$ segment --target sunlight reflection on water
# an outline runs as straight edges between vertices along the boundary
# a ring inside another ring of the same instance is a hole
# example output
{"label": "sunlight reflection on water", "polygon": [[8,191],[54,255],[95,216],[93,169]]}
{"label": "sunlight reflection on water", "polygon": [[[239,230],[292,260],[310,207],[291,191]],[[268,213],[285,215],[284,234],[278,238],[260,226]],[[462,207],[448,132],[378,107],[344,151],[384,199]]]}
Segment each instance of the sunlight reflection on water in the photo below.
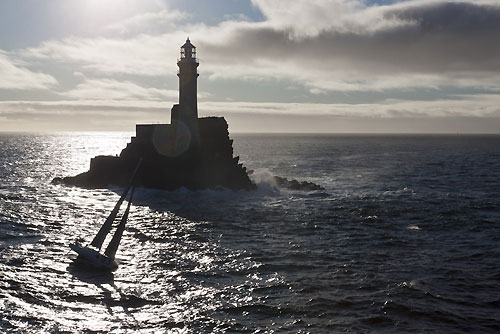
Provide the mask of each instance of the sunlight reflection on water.
{"label": "sunlight reflection on water", "polygon": [[[98,332],[111,332],[120,328],[141,329],[145,332],[154,331],[165,325],[173,332],[186,332],[186,320],[196,321],[204,313],[218,306],[206,301],[215,300],[220,291],[217,285],[205,286],[198,279],[198,274],[206,278],[217,274],[206,274],[216,269],[212,263],[223,261],[218,253],[218,246],[197,232],[199,223],[178,217],[171,213],[152,210],[144,206],[132,206],[128,232],[125,236],[119,250],[118,259],[121,263],[120,270],[113,275],[103,277],[99,274],[89,274],[71,263],[72,254],[68,254],[68,243],[78,240],[88,242],[114,205],[119,196],[116,192],[103,189],[84,189],[47,184],[47,178],[40,183],[40,174],[48,178],[58,175],[75,174],[86,170],[91,157],[101,154],[113,154],[120,151],[129,139],[129,135],[84,134],[80,136],[55,136],[44,149],[30,154],[43,154],[34,158],[14,161],[14,166],[25,165],[29,176],[17,177],[18,170],[10,174],[11,184],[24,185],[18,194],[21,200],[10,204],[20,217],[15,219],[24,220],[28,232],[37,235],[30,244],[25,238],[19,246],[14,245],[15,255],[4,257],[12,264],[19,263],[14,272],[3,264],[4,280],[13,284],[14,289],[7,293],[6,308],[17,310],[10,313],[10,318],[22,316],[19,320],[13,320],[9,323],[18,328],[56,330],[88,330]],[[27,234],[21,232],[16,236],[27,238]],[[38,138],[28,138],[39,145]],[[25,147],[17,149],[29,150]]]}
{"label": "sunlight reflection on water", "polygon": [[208,191],[190,192],[184,189],[173,192],[137,188],[128,224],[117,254],[121,266],[115,273],[107,275],[89,272],[73,264],[74,255],[67,246],[74,241],[89,242],[117,201],[121,188],[87,189],[50,184],[51,178],[85,172],[93,155],[118,154],[130,139],[130,134],[83,134],[3,136],[0,150],[0,250],[0,332],[136,333],[287,332],[319,333],[342,332],[496,332],[498,325],[494,316],[500,297],[496,288],[500,275],[498,268],[498,190],[499,171],[490,167],[498,165],[497,140],[479,142],[469,147],[471,139],[443,141],[373,138],[359,145],[360,138],[338,137],[333,138],[243,137],[235,143],[235,148],[250,169],[265,168],[267,173],[310,180],[324,185],[328,190],[315,192],[277,190],[263,183],[256,192]]}

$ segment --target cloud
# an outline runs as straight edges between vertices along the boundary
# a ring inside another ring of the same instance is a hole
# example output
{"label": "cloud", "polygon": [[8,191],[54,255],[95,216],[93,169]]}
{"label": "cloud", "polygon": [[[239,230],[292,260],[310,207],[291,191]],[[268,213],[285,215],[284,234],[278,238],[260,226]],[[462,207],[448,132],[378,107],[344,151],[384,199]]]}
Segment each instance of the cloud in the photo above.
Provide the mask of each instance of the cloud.
{"label": "cloud", "polygon": [[172,40],[169,44],[160,36],[142,34],[131,38],[91,38],[69,37],[62,40],[52,40],[43,42],[40,46],[18,51],[21,57],[40,61],[65,63],[80,67],[80,71],[90,71],[98,73],[110,73],[152,76],[164,75],[175,71],[175,62],[168,62],[164,59],[176,59],[176,49],[160,47],[163,45],[174,44]]}
{"label": "cloud", "polygon": [[[297,0],[290,2],[271,0],[253,0],[254,5],[260,9],[266,18],[265,22],[226,21],[214,26],[199,24],[176,26],[168,33],[152,34],[151,27],[180,19],[185,14],[169,11],[143,14],[124,21],[115,28],[138,33],[129,37],[85,38],[74,37],[43,42],[40,46],[19,51],[24,58],[61,62],[78,65],[83,70],[101,73],[159,76],[169,75],[176,70],[175,60],[178,56],[178,47],[188,34],[198,48],[201,63],[200,70],[212,79],[258,80],[271,79],[288,80],[304,86],[313,93],[339,91],[380,91],[406,89],[454,87],[500,90],[500,3],[496,1],[473,1],[415,0],[384,6],[368,6],[362,0]],[[139,34],[142,22],[146,28]]]}
{"label": "cloud", "polygon": [[131,35],[139,33],[142,34],[146,33],[150,34],[171,29],[176,27],[176,23],[190,16],[186,13],[176,10],[164,9],[158,12],[150,12],[137,15],[131,17],[109,25],[103,29],[112,34],[127,35]]}
{"label": "cloud", "polygon": [[[500,94],[484,94],[480,95],[460,95],[452,99],[445,99],[434,101],[408,101],[391,99],[380,103],[344,104],[296,103],[233,102],[221,102],[205,101],[199,103],[199,111],[201,115],[239,114],[247,114],[258,115],[269,114],[282,115],[285,119],[287,115],[347,117],[387,118],[396,117],[444,117],[451,116],[474,117],[493,117],[500,118]],[[104,112],[118,113],[122,115],[129,113],[156,113],[161,118],[169,117],[172,101],[118,100],[111,98],[107,100],[103,99],[52,101],[0,101],[0,116],[13,116],[18,113],[25,114],[53,113],[70,115],[76,111],[92,115]]]}
{"label": "cloud", "polygon": [[[389,6],[365,7],[358,1],[312,1],[310,5],[297,1],[285,6],[275,1],[261,0],[253,2],[262,8],[269,21],[252,25],[236,25],[224,44],[203,40],[199,42],[207,54],[207,63],[215,67],[211,72],[218,77],[234,78],[246,75],[289,78],[313,88],[331,91],[406,89],[424,87],[462,86],[474,85],[486,79],[488,87],[498,90],[500,86],[499,74],[500,70],[500,43],[500,2],[485,2],[411,1]],[[327,10],[330,5],[336,10]]]}
{"label": "cloud", "polygon": [[4,51],[0,50],[0,89],[34,90],[39,89],[49,89],[57,85],[57,80],[53,77],[47,74],[31,71],[25,67],[22,66],[20,62],[17,62],[11,59]]}
{"label": "cloud", "polygon": [[[262,11],[265,18],[263,22],[252,22],[236,17],[214,25],[185,23],[186,14],[168,9],[133,16],[108,26],[99,38],[74,36],[42,42],[35,47],[9,52],[0,52],[0,89],[40,89],[55,93],[64,101],[0,101],[0,121],[2,125],[31,121],[35,130],[45,123],[46,127],[80,129],[85,123],[87,128],[124,129],[140,122],[166,122],[170,117],[169,109],[177,99],[177,87],[169,89],[157,83],[168,77],[173,87],[180,46],[188,35],[197,47],[202,78],[209,78],[211,88],[224,80],[245,81],[244,87],[272,82],[276,91],[292,85],[303,103],[216,102],[201,98],[199,105],[200,115],[218,115],[241,121],[239,129],[249,129],[242,124],[253,121],[259,132],[266,128],[258,122],[272,119],[277,129],[293,118],[298,129],[309,121],[319,128],[324,120],[330,125],[342,120],[366,120],[368,132],[369,122],[399,124],[393,120],[425,120],[419,131],[427,125],[447,119],[459,119],[463,125],[466,119],[482,119],[481,127],[491,120],[491,132],[500,128],[500,2],[489,0],[472,1],[412,0],[384,6],[370,6],[362,0],[297,0],[285,2],[276,0],[252,0],[253,4]],[[310,103],[328,96],[331,101],[342,92],[347,95],[352,92],[366,92],[381,97],[378,103],[349,104],[333,103]],[[74,87],[60,87],[54,76],[34,71],[33,67],[44,71],[57,67],[57,73],[67,71],[74,74],[63,78],[65,83],[73,80]],[[382,96],[400,96],[426,98],[423,92],[431,91],[432,101],[416,101],[388,99]],[[216,96],[201,92],[198,96],[230,101],[234,96]],[[265,100],[249,89],[245,101]]]}
{"label": "cloud", "polygon": [[8,129],[12,131],[58,131],[71,130],[75,131],[94,130],[121,130],[132,131],[136,123],[167,123],[170,117],[171,102],[139,101],[95,100],[68,100],[64,101],[0,101],[0,123],[3,129]]}
{"label": "cloud", "polygon": [[72,98],[84,100],[136,100],[140,99],[149,100],[172,100],[178,97],[178,90],[171,90],[140,86],[130,81],[120,81],[112,79],[87,79],[86,77],[84,82],[79,84],[73,89],[63,93],[61,95]]}
{"label": "cloud", "polygon": [[[430,101],[413,101],[387,100],[381,103],[347,104],[289,103],[215,102],[206,101],[198,103],[200,116],[224,116],[229,121],[232,132],[378,132],[446,132],[491,133],[500,131],[500,94],[472,95],[457,96],[453,99]],[[169,123],[172,101],[122,100],[93,100],[42,101],[0,101],[0,123],[4,129],[22,131],[101,130],[133,131],[134,123]]]}
{"label": "cloud", "polygon": [[406,118],[419,117],[429,118],[454,116],[465,117],[489,117],[500,118],[500,94],[488,94],[473,96],[458,96],[454,99],[446,99],[434,101],[417,101],[387,100],[382,103],[342,104],[296,103],[264,103],[242,102],[205,102],[200,105],[200,112],[208,115],[220,112],[227,114],[252,114],[256,115],[265,114],[281,115],[285,117],[288,115],[344,117],[379,118],[408,117]]}

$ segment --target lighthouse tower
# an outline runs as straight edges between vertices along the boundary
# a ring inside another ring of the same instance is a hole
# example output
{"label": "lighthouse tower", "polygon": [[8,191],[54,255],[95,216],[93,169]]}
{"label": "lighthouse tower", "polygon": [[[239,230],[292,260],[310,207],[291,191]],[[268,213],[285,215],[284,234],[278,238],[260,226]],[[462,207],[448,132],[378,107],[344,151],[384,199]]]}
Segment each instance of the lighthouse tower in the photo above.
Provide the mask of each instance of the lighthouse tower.
{"label": "lighthouse tower", "polygon": [[177,63],[179,69],[178,73],[179,81],[179,104],[172,106],[171,123],[176,126],[178,132],[187,132],[190,137],[190,147],[195,149],[199,147],[199,134],[198,121],[197,98],[197,79],[199,75],[197,71],[199,64],[196,55],[196,47],[192,44],[188,38],[185,43],[181,48],[180,57]]}

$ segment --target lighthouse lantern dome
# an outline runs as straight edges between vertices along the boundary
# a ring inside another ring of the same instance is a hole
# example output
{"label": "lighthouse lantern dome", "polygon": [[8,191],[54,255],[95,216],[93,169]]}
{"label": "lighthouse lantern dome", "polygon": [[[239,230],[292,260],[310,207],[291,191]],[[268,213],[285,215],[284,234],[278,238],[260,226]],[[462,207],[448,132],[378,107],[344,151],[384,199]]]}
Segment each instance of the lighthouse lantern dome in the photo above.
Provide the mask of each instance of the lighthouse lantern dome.
{"label": "lighthouse lantern dome", "polygon": [[188,59],[193,58],[191,59],[196,59],[196,48],[190,41],[188,37],[184,45],[181,46],[181,59]]}

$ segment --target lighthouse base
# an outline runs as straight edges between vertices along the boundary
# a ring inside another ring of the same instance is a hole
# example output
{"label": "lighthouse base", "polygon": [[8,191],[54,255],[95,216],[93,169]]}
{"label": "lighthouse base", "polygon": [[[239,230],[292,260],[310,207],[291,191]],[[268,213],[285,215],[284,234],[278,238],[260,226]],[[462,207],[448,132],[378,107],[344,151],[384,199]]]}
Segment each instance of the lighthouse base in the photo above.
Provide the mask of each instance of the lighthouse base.
{"label": "lighthouse base", "polygon": [[52,182],[85,187],[106,187],[110,185],[125,186],[138,159],[142,157],[143,161],[141,167],[136,176],[136,185],[151,188],[173,190],[183,187],[194,190],[222,187],[236,190],[243,189],[251,190],[257,186],[249,179],[246,168],[239,163],[239,157],[233,157],[232,141],[229,137],[227,121],[221,117],[198,118],[199,140],[189,132],[189,128],[180,123],[174,124],[158,124],[136,125],[136,134],[118,156],[98,156],[91,159],[89,171],[72,177],[56,178]]}

